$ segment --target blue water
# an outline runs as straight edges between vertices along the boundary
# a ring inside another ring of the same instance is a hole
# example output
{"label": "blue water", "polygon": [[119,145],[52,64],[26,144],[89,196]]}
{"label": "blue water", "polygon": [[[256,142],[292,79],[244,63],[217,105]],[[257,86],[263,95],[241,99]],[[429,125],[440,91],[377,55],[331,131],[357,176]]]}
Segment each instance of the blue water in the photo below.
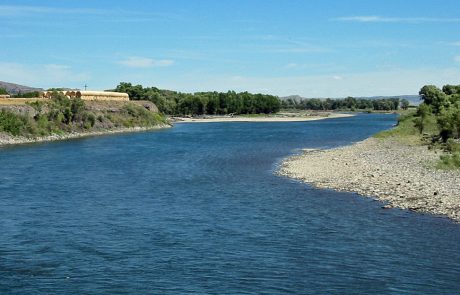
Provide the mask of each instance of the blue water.
{"label": "blue water", "polygon": [[460,226],[444,218],[397,210],[384,210],[381,203],[353,194],[314,189],[304,184],[273,174],[281,160],[302,148],[332,147],[358,141],[395,123],[395,115],[361,115],[357,117],[298,123],[231,123],[181,124],[167,130],[4,148],[0,148],[0,294],[302,294],[460,294]]}

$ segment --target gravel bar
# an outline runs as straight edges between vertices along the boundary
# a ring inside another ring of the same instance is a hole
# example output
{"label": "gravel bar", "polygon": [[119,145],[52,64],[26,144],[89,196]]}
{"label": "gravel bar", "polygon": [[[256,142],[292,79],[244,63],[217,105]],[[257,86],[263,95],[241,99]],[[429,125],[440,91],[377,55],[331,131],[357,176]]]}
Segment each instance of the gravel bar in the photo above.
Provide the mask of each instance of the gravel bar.
{"label": "gravel bar", "polygon": [[396,207],[421,212],[446,216],[460,223],[460,171],[446,171],[433,168],[433,163],[439,158],[439,154],[434,151],[428,150],[426,146],[409,146],[391,139],[382,139],[370,138],[349,146],[327,150],[305,150],[303,154],[289,158],[282,163],[279,174],[306,182],[318,188],[324,188],[357,193],[364,196],[369,196],[385,202],[385,208]]}

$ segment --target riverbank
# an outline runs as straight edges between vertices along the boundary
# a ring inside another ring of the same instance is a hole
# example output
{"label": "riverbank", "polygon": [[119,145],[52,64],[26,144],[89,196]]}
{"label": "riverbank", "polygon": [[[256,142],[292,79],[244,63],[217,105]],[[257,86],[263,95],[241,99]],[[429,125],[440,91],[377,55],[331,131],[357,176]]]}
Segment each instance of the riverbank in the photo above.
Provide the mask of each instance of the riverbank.
{"label": "riverbank", "polygon": [[339,118],[350,117],[355,115],[353,114],[340,113],[324,112],[316,112],[314,113],[281,113],[273,115],[265,115],[247,116],[243,115],[233,116],[214,116],[192,117],[172,117],[171,120],[175,123],[199,123],[222,122],[298,122],[320,120],[324,119]]}
{"label": "riverbank", "polygon": [[147,127],[141,127],[119,128],[108,130],[98,131],[76,132],[60,134],[54,134],[47,136],[30,138],[21,136],[12,136],[8,134],[4,133],[0,133],[0,147],[10,145],[29,144],[33,143],[48,142],[88,137],[106,135],[124,133],[139,132],[162,129],[171,127],[171,125],[163,124],[155,126]]}
{"label": "riverbank", "polygon": [[71,99],[56,92],[50,100],[37,100],[25,103],[18,102],[14,104],[0,104],[0,146],[42,142],[119,133],[143,131],[168,127],[171,125],[163,115],[159,113],[156,105],[148,101],[84,101],[80,99]]}
{"label": "riverbank", "polygon": [[460,171],[456,170],[452,171],[438,170],[432,167],[439,158],[439,152],[428,150],[426,146],[416,146],[404,144],[400,141],[390,138],[379,139],[375,138],[370,138],[350,146],[327,150],[307,150],[301,155],[292,157],[283,162],[279,172],[282,175],[297,179],[317,187],[357,193],[364,196],[369,196],[387,203],[384,208],[394,207],[439,215],[444,215],[460,223]]}

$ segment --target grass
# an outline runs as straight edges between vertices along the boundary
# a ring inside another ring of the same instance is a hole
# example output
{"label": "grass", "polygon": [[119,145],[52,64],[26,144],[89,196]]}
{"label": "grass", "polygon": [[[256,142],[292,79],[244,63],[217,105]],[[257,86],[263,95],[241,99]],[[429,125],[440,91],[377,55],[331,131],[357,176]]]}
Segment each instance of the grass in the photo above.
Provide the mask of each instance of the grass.
{"label": "grass", "polygon": [[437,164],[437,168],[447,170],[460,169],[460,141],[452,139],[448,139],[445,145],[444,146],[444,150],[449,154],[441,155],[440,160]]}
{"label": "grass", "polygon": [[458,152],[456,153],[448,154],[440,156],[440,161],[437,163],[436,168],[446,170],[456,170],[460,169],[460,153]]}
{"label": "grass", "polygon": [[3,105],[25,105],[32,102],[40,101],[44,101],[44,99],[40,98],[10,98],[8,99],[0,98],[0,106]]}
{"label": "grass", "polygon": [[384,139],[391,138],[399,142],[411,145],[419,145],[423,144],[423,139],[419,131],[415,126],[415,111],[410,111],[402,112],[399,118],[397,126],[391,129],[380,132],[374,135],[375,138]]}
{"label": "grass", "polygon": [[416,126],[416,111],[410,110],[400,114],[397,126],[391,129],[377,133],[374,137],[380,139],[391,139],[404,144],[411,145],[427,145],[429,149],[434,149],[441,150],[443,153],[438,162],[434,164],[434,167],[438,169],[449,170],[456,170],[460,169],[460,142],[450,139],[445,143],[441,143],[438,141],[433,142],[433,138],[437,138],[440,131],[437,125],[436,118],[434,115],[429,115],[425,120],[424,127],[422,133],[420,131]]}

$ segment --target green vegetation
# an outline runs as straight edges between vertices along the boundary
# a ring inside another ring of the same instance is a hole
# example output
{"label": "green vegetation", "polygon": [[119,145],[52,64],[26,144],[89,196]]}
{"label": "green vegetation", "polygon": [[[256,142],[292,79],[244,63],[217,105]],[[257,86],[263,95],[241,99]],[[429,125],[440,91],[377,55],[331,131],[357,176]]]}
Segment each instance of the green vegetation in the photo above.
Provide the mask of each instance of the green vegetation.
{"label": "green vegetation", "polygon": [[[282,102],[282,108],[285,109],[310,110],[326,110],[330,111],[333,110],[352,111],[359,110],[363,111],[367,110],[376,111],[391,111],[398,110],[401,101],[397,98],[381,99],[370,100],[372,99],[359,99],[352,97],[348,97],[344,99],[327,99],[323,100],[315,98],[309,99],[302,99],[298,100],[290,98]],[[407,109],[409,105],[409,101],[405,100],[400,106]]]}
{"label": "green vegetation", "polygon": [[460,169],[460,85],[445,85],[442,90],[432,85],[427,85],[422,87],[419,93],[423,101],[414,113],[410,111],[400,117],[397,127],[391,130],[379,133],[376,137],[381,138],[388,137],[392,137],[405,142],[421,144],[427,144],[431,148],[443,149],[444,153],[436,167],[444,169]]}
{"label": "green vegetation", "polygon": [[14,98],[38,98],[40,93],[38,91],[34,91],[32,92],[23,93],[19,92],[18,94],[11,96]]}
{"label": "green vegetation", "polygon": [[85,102],[78,98],[74,99],[70,99],[55,90],[50,101],[37,101],[27,104],[34,109],[33,114],[21,114],[11,110],[3,109],[0,112],[0,132],[7,132],[14,136],[20,136],[31,137],[44,136],[52,134],[61,134],[73,132],[79,132],[105,130],[123,127],[148,127],[166,123],[166,119],[163,115],[150,111],[139,105],[129,103],[125,104],[117,112],[112,109],[100,110],[92,110],[86,106]]}
{"label": "green vegetation", "polygon": [[302,99],[298,100],[294,99],[281,100],[277,97],[272,95],[256,94],[252,94],[247,92],[237,93],[233,91],[229,91],[225,93],[219,92],[208,92],[184,93],[168,90],[162,90],[155,87],[144,87],[140,85],[133,85],[130,83],[122,82],[116,87],[115,91],[128,93],[131,100],[146,100],[151,101],[156,104],[161,112],[170,115],[198,115],[251,114],[269,114],[278,112],[281,108],[289,110],[322,110],[329,111],[333,110],[352,111],[358,110],[365,111],[395,111],[400,107],[406,110],[409,106],[409,102],[405,99],[401,101],[397,98],[369,100],[371,99],[357,99],[352,97],[348,97],[344,99],[328,99],[324,100],[315,98],[311,99]]}
{"label": "green vegetation", "polygon": [[402,113],[399,118],[397,127],[392,129],[380,132],[375,135],[376,138],[384,138],[391,137],[409,144],[421,144],[421,138],[419,132],[415,127],[415,111],[407,111]]}
{"label": "green vegetation", "polygon": [[9,94],[5,88],[0,88],[0,95],[8,95]]}
{"label": "green vegetation", "polygon": [[183,93],[167,90],[161,90],[155,87],[149,87],[145,88],[140,85],[133,85],[129,83],[122,82],[116,87],[115,91],[128,93],[131,100],[146,100],[151,101],[156,104],[160,111],[169,115],[207,115],[242,114],[275,113],[279,111],[281,105],[280,100],[276,96],[260,94],[252,94],[247,92],[237,93],[233,91],[229,91],[225,93],[217,92],[198,92],[193,94]]}
{"label": "green vegetation", "polygon": [[14,113],[5,110],[1,110],[0,113],[0,132],[7,132],[15,136],[17,136],[25,133],[31,127],[30,122],[30,121],[27,117],[14,114]]}
{"label": "green vegetation", "polygon": [[[160,123],[166,124],[165,117],[161,114],[151,112],[144,108],[144,107],[132,104],[126,104],[121,110],[118,114],[110,113],[112,114],[106,114],[106,117],[118,127],[134,127],[138,126],[145,127],[158,125]],[[104,119],[98,116],[98,120],[104,120]]]}
{"label": "green vegetation", "polygon": [[401,109],[406,110],[409,108],[410,104],[410,103],[407,99],[403,99],[400,101],[401,105]]}
{"label": "green vegetation", "polygon": [[437,167],[443,169],[458,169],[460,166],[460,146],[459,142],[451,138],[446,141],[446,144],[445,148],[448,153],[449,154],[442,155],[438,164]]}

